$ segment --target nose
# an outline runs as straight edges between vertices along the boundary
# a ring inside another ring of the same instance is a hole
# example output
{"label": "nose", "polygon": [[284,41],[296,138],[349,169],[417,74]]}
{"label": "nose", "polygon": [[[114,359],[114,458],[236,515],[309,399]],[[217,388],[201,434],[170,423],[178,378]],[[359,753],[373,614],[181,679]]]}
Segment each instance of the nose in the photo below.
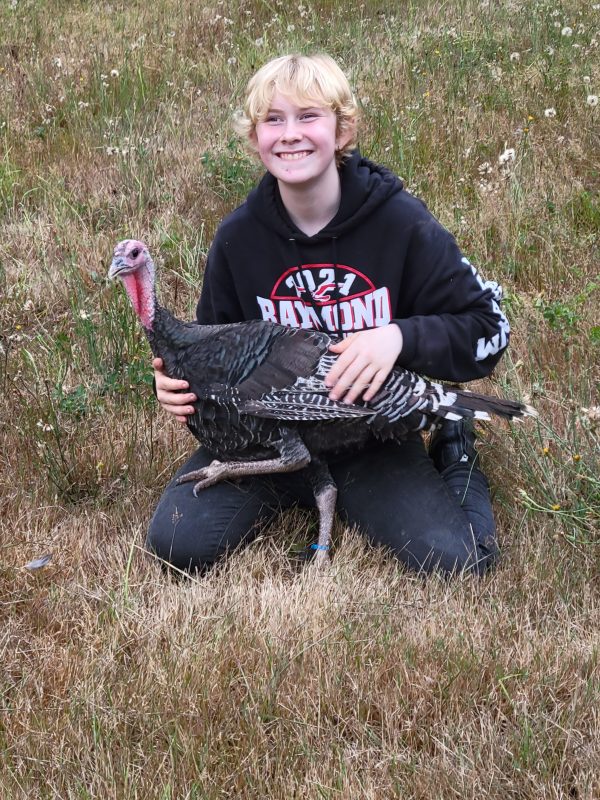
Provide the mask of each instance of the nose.
{"label": "nose", "polygon": [[281,140],[285,142],[297,141],[301,139],[302,135],[298,128],[297,120],[292,117],[287,119],[286,119],[284,127],[281,133]]}

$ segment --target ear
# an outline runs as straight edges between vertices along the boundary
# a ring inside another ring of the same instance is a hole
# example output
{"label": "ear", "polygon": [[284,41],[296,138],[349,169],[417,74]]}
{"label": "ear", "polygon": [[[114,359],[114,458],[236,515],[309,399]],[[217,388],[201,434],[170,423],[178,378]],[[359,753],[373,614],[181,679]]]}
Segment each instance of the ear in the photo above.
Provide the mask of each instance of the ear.
{"label": "ear", "polygon": [[254,126],[248,135],[248,143],[251,150],[256,154],[258,154],[258,141],[255,128]]}
{"label": "ear", "polygon": [[338,132],[336,139],[336,149],[341,150],[356,136],[356,120],[353,120],[345,124],[343,130]]}

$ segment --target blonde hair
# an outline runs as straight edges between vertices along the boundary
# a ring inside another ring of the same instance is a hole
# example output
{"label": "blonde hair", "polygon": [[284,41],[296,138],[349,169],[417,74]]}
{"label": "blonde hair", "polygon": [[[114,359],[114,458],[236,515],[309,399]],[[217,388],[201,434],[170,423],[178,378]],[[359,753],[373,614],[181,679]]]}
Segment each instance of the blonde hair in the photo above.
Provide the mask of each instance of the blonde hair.
{"label": "blonde hair", "polygon": [[337,116],[337,136],[352,132],[351,138],[337,153],[338,163],[356,147],[356,125],[358,118],[358,107],[347,78],[334,59],[325,54],[304,55],[292,54],[273,59],[258,70],[249,81],[246,90],[244,106],[234,117],[233,125],[238,134],[251,144],[257,123],[265,120],[274,94],[280,93],[299,105],[311,105],[330,108]]}

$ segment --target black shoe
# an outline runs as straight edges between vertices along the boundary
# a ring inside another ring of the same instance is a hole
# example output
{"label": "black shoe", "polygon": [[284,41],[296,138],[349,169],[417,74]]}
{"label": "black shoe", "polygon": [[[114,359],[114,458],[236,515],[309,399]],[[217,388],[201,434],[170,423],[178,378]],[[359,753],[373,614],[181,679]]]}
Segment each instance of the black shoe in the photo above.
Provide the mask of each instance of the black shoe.
{"label": "black shoe", "polygon": [[432,435],[429,448],[429,454],[436,468],[440,473],[449,467],[458,463],[472,465],[476,464],[478,456],[475,446],[476,437],[472,420],[463,418],[458,421],[443,419],[439,428]]}

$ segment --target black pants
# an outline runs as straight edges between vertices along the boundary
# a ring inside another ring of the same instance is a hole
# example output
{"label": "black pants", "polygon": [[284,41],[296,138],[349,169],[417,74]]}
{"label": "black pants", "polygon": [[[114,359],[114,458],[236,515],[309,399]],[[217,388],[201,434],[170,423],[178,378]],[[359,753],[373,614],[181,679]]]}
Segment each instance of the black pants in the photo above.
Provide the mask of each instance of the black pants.
{"label": "black pants", "polygon": [[[400,445],[393,443],[380,444],[330,463],[330,469],[338,488],[337,511],[344,522],[359,529],[372,543],[386,546],[401,561],[413,569],[430,572],[436,569],[446,573],[465,568],[481,575],[498,555],[488,484],[485,476],[473,465],[457,463],[438,473],[427,453],[420,435],[416,434]],[[202,491],[195,498],[191,483],[175,485],[176,476],[209,464],[213,457],[200,449],[179,470],[163,493],[150,524],[146,545],[164,561],[184,570],[203,570],[243,542],[249,541],[282,510],[296,504],[308,508],[315,508],[312,491],[303,470],[285,475],[247,477],[234,482],[225,481]]]}

